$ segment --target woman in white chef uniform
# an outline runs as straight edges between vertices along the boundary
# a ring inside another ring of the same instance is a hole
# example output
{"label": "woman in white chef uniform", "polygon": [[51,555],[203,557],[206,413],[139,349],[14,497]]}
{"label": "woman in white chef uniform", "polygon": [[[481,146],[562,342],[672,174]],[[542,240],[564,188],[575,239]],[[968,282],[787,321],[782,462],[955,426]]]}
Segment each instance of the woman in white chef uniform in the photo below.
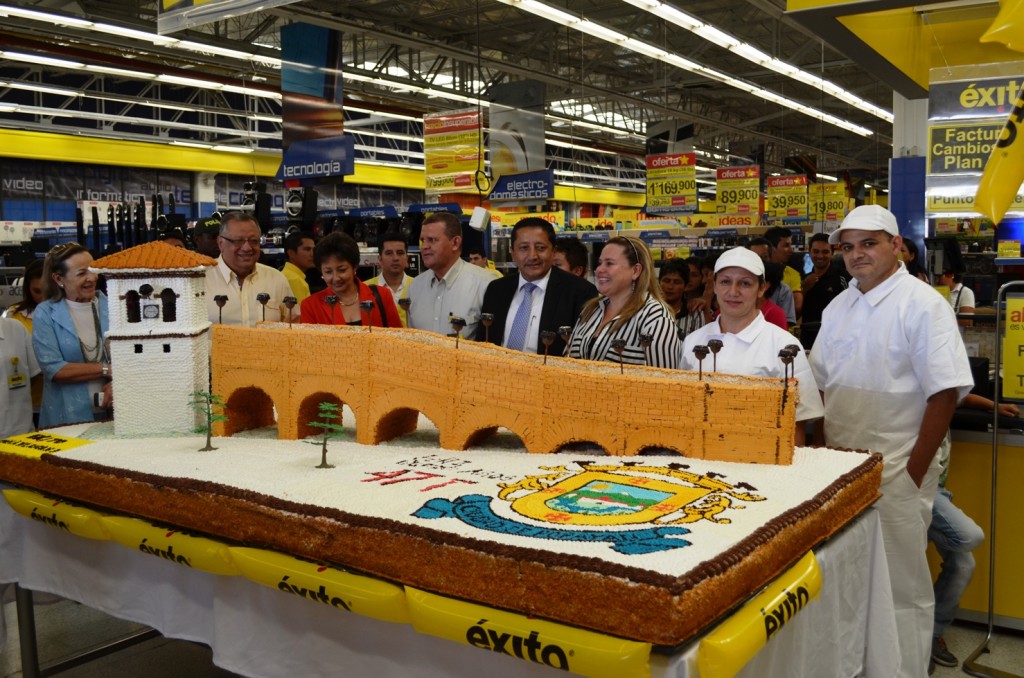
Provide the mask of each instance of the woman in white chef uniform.
{"label": "woman in white chef uniform", "polygon": [[[744,375],[783,378],[785,367],[779,357],[780,350],[789,345],[799,345],[799,341],[790,333],[766,321],[758,308],[758,300],[764,296],[767,286],[764,277],[764,263],[758,255],[744,247],[736,247],[725,252],[716,262],[714,270],[715,293],[721,314],[710,323],[688,335],[681,348],[679,368],[697,371],[699,362],[693,351],[694,346],[705,345],[712,339],[722,340],[723,346],[715,358],[718,372]],[[801,446],[805,441],[804,424],[823,416],[823,404],[802,346],[793,363],[794,375],[798,381],[799,401],[797,408],[795,442]],[[703,370],[710,371],[712,364],[710,358],[705,358]]]}

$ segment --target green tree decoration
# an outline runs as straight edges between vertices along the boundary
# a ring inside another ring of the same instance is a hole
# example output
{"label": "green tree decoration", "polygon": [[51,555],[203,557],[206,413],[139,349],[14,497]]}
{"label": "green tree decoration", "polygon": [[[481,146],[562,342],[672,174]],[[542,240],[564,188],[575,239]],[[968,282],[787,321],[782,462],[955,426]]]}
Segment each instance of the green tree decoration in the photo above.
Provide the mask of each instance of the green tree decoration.
{"label": "green tree decoration", "polygon": [[218,449],[212,446],[212,423],[228,421],[228,417],[223,414],[226,406],[221,396],[207,392],[195,391],[192,395],[191,405],[194,411],[204,416],[206,423],[197,427],[194,431],[198,433],[206,433],[206,445],[198,451],[212,451]]}
{"label": "green tree decoration", "polygon": [[320,403],[318,409],[319,420],[308,422],[310,426],[323,430],[321,441],[304,441],[311,444],[320,444],[322,454],[321,463],[315,468],[334,468],[334,465],[328,464],[326,459],[327,453],[327,443],[329,439],[344,437],[344,430],[341,424],[342,416],[341,407],[334,403],[325,401]]}

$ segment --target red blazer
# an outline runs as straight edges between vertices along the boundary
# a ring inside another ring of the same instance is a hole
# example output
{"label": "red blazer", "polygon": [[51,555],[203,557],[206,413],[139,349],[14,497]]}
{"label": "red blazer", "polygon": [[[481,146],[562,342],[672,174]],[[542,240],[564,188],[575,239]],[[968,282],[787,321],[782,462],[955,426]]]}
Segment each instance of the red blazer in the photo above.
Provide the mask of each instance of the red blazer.
{"label": "red blazer", "polygon": [[[385,327],[384,317],[387,321],[386,327],[403,327],[391,292],[386,286],[376,286],[381,298],[381,305],[377,304],[374,294],[368,286],[357,279],[356,283],[359,290],[359,302],[369,301],[374,302],[374,307],[369,313],[361,311],[363,325],[370,325],[378,327]],[[329,288],[309,296],[300,303],[300,322],[304,324],[344,324],[344,318],[340,308],[336,305],[334,309],[334,318],[332,322],[332,308],[326,303],[325,299],[331,292]]]}

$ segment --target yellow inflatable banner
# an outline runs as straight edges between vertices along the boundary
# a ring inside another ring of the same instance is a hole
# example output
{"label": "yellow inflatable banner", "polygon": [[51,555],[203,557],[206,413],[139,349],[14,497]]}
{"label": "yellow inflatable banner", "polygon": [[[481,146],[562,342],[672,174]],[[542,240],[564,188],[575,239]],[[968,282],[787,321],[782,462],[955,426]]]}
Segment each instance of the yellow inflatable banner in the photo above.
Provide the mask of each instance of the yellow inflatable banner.
{"label": "yellow inflatable banner", "polygon": [[105,527],[102,514],[92,510],[67,503],[61,499],[47,497],[34,491],[15,489],[4,489],[3,494],[9,505],[18,513],[28,518],[85,538],[100,540],[110,540],[111,536]]}
{"label": "yellow inflatable banner", "polygon": [[242,575],[254,582],[315,602],[387,622],[410,623],[411,619],[406,603],[404,590],[400,586],[370,577],[352,574],[327,565],[301,559],[275,552],[244,547],[230,547],[229,550]]}
{"label": "yellow inflatable banner", "polygon": [[993,23],[980,38],[979,42],[998,42],[1003,44],[1009,49],[1020,52],[1024,52],[1024,0],[1000,0],[1000,9]]}
{"label": "yellow inflatable banner", "polygon": [[1024,86],[1022,86],[1016,97],[1013,107],[987,162],[981,178],[975,200],[976,209],[993,220],[996,225],[1000,222],[1016,196],[1024,180],[1024,132]]}
{"label": "yellow inflatable banner", "polygon": [[433,635],[488,651],[496,652],[527,661],[586,676],[617,678],[622,676],[641,677],[650,675],[649,661],[651,644],[627,640],[467,602],[443,597],[406,586],[406,594],[414,628],[420,633]]}
{"label": "yellow inflatable banner", "polygon": [[56,453],[91,443],[92,441],[57,435],[53,433],[41,431],[7,437],[0,440],[0,453],[8,453],[33,458],[39,458],[44,454],[52,454]]}
{"label": "yellow inflatable banner", "polygon": [[191,535],[176,528],[155,525],[139,519],[119,516],[105,516],[103,521],[112,538],[123,546],[188,567],[219,575],[237,575],[240,571],[229,553],[227,545],[207,538]]}
{"label": "yellow inflatable banner", "polygon": [[759,594],[749,601],[738,611],[702,639],[698,651],[698,667],[700,676],[714,676],[718,678],[731,678],[782,628],[811,600],[817,598],[821,590],[822,576],[813,552],[808,552],[799,562],[777,578]]}

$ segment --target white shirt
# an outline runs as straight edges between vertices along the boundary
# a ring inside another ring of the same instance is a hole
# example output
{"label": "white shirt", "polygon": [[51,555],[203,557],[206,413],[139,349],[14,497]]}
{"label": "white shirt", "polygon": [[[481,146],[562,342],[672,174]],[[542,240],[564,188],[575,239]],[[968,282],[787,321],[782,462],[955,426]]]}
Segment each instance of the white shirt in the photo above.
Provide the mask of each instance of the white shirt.
{"label": "white shirt", "polygon": [[[522,350],[526,353],[538,353],[538,338],[539,334],[538,327],[543,306],[544,298],[550,277],[550,268],[543,278],[530,282],[537,287],[532,291],[531,302],[530,322],[528,326]],[[519,280],[519,285],[510,305],[505,324],[502,346],[507,346],[514,319],[523,301],[524,294],[523,287],[527,282],[520,273]]]}
{"label": "white shirt", "polygon": [[[0,318],[0,387],[0,438],[33,431],[31,389],[29,380],[41,372],[34,353],[30,336],[26,328],[17,320],[6,318]],[[10,388],[10,380],[16,373],[25,376],[24,385],[18,388]]]}
{"label": "white shirt", "polygon": [[[689,334],[682,344],[679,360],[680,369],[697,371],[701,364],[693,353],[693,346],[706,345],[709,339],[720,339],[724,345],[716,357],[710,355],[703,360],[703,371],[711,372],[716,362],[719,373],[778,378],[781,382],[786,367],[779,358],[779,351],[788,345],[800,345],[799,341],[790,333],[765,320],[759,311],[752,322],[737,334],[723,332],[717,319]],[[792,365],[793,376],[798,380],[799,401],[796,411],[796,421],[804,421],[817,419],[825,415],[819,391],[802,345]]]}
{"label": "white shirt", "polygon": [[970,391],[973,382],[967,356],[951,307],[936,290],[908,273],[901,262],[898,271],[866,293],[859,291],[856,279],[824,310],[821,329],[809,358],[816,382],[825,394],[825,431],[827,445],[880,452],[885,459],[882,482],[889,483],[904,469],[917,438],[928,397],[951,388],[956,389],[958,402]]}
{"label": "white shirt", "polygon": [[[237,276],[219,256],[216,266],[207,269],[205,273],[205,293],[209,320],[216,324],[222,316],[222,324],[249,327],[263,320],[263,306],[256,298],[259,293],[269,293],[270,299],[266,305],[266,321],[271,322],[288,321],[288,309],[281,301],[288,296],[294,296],[288,281],[281,272],[271,267],[257,263],[254,272],[245,278],[240,289]],[[229,298],[222,310],[214,300],[217,295],[225,295]],[[299,318],[299,305],[292,309],[293,319]]]}
{"label": "white shirt", "polygon": [[965,287],[962,283],[959,283],[949,291],[949,302],[953,308],[955,313],[959,313],[962,307],[975,308],[975,293],[969,288]]}
{"label": "white shirt", "polygon": [[433,271],[428,270],[415,277],[409,287],[410,308],[408,318],[410,327],[447,335],[454,332],[449,320],[451,316],[464,318],[466,325],[461,331],[462,337],[475,337],[485,289],[495,278],[486,271],[459,258],[442,279],[438,279]]}

